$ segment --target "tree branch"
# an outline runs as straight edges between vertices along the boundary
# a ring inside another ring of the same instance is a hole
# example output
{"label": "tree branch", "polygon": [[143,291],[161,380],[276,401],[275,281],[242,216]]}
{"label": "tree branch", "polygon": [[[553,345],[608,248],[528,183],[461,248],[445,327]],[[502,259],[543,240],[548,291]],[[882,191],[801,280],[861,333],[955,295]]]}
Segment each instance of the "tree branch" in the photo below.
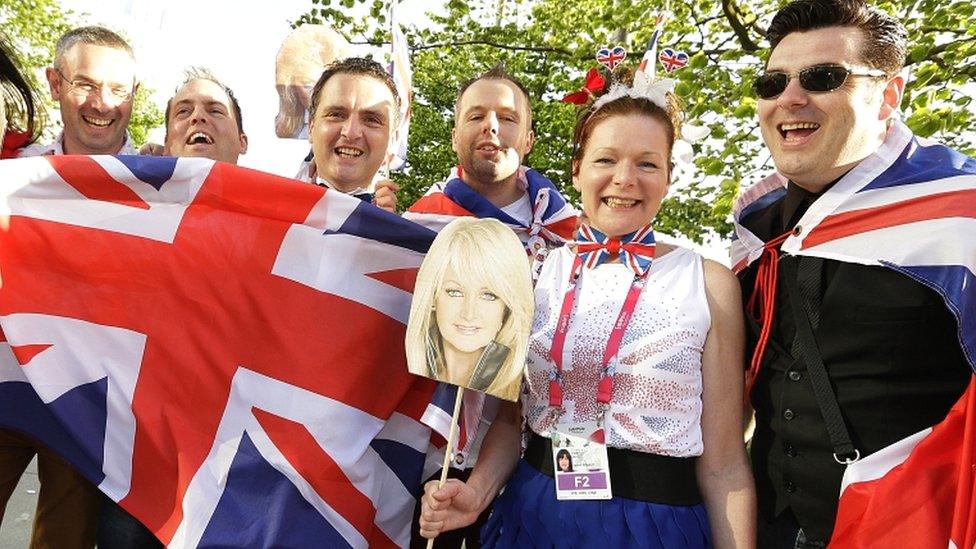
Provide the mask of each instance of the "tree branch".
{"label": "tree branch", "polygon": [[759,46],[753,41],[749,35],[748,30],[741,20],[738,7],[734,4],[734,0],[722,0],[722,8],[727,20],[741,43],[743,50],[750,53],[758,50]]}
{"label": "tree branch", "polygon": [[[484,45],[501,49],[517,51],[524,51],[544,53],[554,53],[563,55],[569,57],[573,57],[573,53],[566,49],[562,48],[527,46],[520,46],[516,45],[499,43],[486,40],[465,40],[461,41],[448,42],[411,46],[410,50],[422,50],[456,46],[475,45]],[[388,41],[362,41],[360,42],[350,42],[351,44],[362,45],[382,46],[390,44]]]}
{"label": "tree branch", "polygon": [[976,37],[970,37],[966,38],[963,38],[935,46],[931,48],[923,60],[935,60],[937,57],[948,49],[954,46],[971,42],[976,42]]}

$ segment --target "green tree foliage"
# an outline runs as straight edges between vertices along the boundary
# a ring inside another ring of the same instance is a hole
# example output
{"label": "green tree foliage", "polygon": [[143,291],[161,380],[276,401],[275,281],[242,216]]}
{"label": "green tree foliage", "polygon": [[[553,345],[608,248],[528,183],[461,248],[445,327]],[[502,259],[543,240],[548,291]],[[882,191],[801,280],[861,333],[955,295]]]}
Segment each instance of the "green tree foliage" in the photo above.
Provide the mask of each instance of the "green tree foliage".
{"label": "green tree foliage", "polygon": [[[51,115],[56,106],[50,98],[47,82],[42,79],[43,69],[52,65],[58,38],[73,27],[87,23],[71,11],[63,9],[57,0],[0,0],[0,28],[19,55],[25,74],[31,81],[39,97],[44,98],[48,109],[47,120],[58,120],[57,115]],[[152,90],[145,86],[141,86],[134,100],[129,130],[136,147],[144,143],[151,129],[163,123],[162,111],[151,101]],[[49,124],[48,133],[56,133],[52,129]]]}
{"label": "green tree foliage", "polygon": [[[501,61],[528,86],[533,95],[536,143],[527,163],[550,176],[570,197],[577,197],[571,187],[569,138],[575,117],[574,107],[558,101],[564,94],[580,88],[585,70],[596,65],[593,54],[601,45],[622,45],[628,50],[628,62],[635,64],[643,54],[657,13],[665,10],[664,1],[578,0],[570,4],[559,0],[501,0],[474,2],[447,0],[442,9],[428,14],[432,23],[426,28],[406,28],[414,72],[415,99],[409,146],[409,170],[395,176],[405,190],[400,202],[410,205],[433,181],[443,179],[456,161],[450,146],[453,102],[459,83]],[[761,141],[756,120],[757,100],[749,84],[766,57],[764,31],[778,4],[762,0],[722,0],[708,3],[673,2],[660,45],[690,54],[690,65],[672,74],[679,81],[677,89],[692,122],[709,127],[711,136],[695,145],[695,168],[684,175],[659,215],[657,227],[665,232],[680,233],[700,242],[710,234],[729,235],[731,205],[739,190],[773,168]],[[976,27],[971,22],[975,11],[971,0],[904,0],[879,2],[878,6],[900,18],[909,30],[912,47],[907,61],[911,76],[901,108],[909,126],[920,135],[934,137],[973,154],[972,132],[976,127],[971,84],[976,77]],[[294,23],[328,23],[355,43],[388,44],[389,38],[387,15],[390,0],[312,0],[312,8]]]}

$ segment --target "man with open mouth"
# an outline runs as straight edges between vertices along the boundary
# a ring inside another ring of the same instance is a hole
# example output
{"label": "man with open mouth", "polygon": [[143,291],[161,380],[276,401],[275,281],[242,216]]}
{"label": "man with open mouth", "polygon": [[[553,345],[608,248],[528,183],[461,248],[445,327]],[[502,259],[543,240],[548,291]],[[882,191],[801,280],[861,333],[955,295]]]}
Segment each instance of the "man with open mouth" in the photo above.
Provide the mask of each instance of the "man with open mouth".
{"label": "man with open mouth", "polygon": [[80,27],[70,31],[59,39],[56,49],[54,66],[46,69],[46,77],[53,98],[59,106],[63,130],[51,144],[28,146],[20,156],[31,156],[57,154],[137,154],[127,133],[134,97],[138,87],[136,79],[136,64],[131,46],[116,33],[101,27]]}
{"label": "man with open mouth", "polygon": [[[133,98],[137,88],[135,59],[131,46],[119,35],[103,27],[91,26],[76,28],[67,32],[58,40],[53,67],[46,69],[46,78],[53,98],[59,105],[63,130],[52,143],[31,145],[21,151],[20,156],[75,154],[86,155],[137,154],[127,133]],[[22,470],[14,456],[28,456],[36,452],[41,486],[32,539],[32,547],[92,548],[95,544],[98,512],[102,498],[99,490],[58,456],[24,435],[3,429],[0,434],[0,478],[19,477]]]}
{"label": "man with open mouth", "polygon": [[248,141],[242,125],[242,116],[239,103],[231,89],[219,81],[210,71],[200,68],[192,68],[186,71],[185,80],[168,102],[166,110],[166,132],[164,154],[168,156],[187,157],[202,157],[237,164],[239,156],[246,152]]}
{"label": "man with open mouth", "polygon": [[391,76],[377,62],[364,58],[352,57],[330,64],[324,71],[313,89],[309,113],[309,139],[312,148],[314,172],[309,174],[312,182],[359,198],[395,213],[397,185],[381,172],[381,168],[388,165],[394,153],[396,129],[399,121],[400,98]]}
{"label": "man with open mouth", "polygon": [[[754,81],[760,129],[778,172],[743,191],[734,209],[737,238],[733,244],[733,263],[740,274],[747,311],[747,347],[753,359],[746,379],[757,420],[751,447],[759,510],[759,546],[766,548],[821,548],[827,545],[854,547],[851,536],[894,532],[901,522],[921,527],[901,497],[871,502],[871,509],[884,508],[888,522],[868,519],[869,513],[844,512],[843,486],[909,436],[942,422],[972,379],[972,313],[971,300],[974,246],[966,215],[944,205],[974,192],[974,160],[936,143],[916,137],[897,115],[902,97],[908,36],[901,22],[860,0],[797,0],[783,7],[773,19],[767,34],[771,49],[766,66]],[[911,540],[872,539],[871,546],[920,546]],[[925,506],[933,506],[936,499],[927,492]],[[945,547],[947,538],[925,540]],[[943,481],[939,492],[956,483]],[[921,474],[910,482],[925,484]],[[862,518],[842,522],[841,516]]]}
{"label": "man with open mouth", "polygon": [[[209,70],[193,66],[185,71],[184,79],[166,105],[165,118],[166,135],[162,153],[167,156],[207,158],[236,165],[240,155],[247,151],[247,137],[243,130],[241,107],[232,90],[215,77]],[[105,496],[99,518],[98,531],[98,546],[119,549],[144,549],[163,548],[162,544],[151,531],[114,501]]]}

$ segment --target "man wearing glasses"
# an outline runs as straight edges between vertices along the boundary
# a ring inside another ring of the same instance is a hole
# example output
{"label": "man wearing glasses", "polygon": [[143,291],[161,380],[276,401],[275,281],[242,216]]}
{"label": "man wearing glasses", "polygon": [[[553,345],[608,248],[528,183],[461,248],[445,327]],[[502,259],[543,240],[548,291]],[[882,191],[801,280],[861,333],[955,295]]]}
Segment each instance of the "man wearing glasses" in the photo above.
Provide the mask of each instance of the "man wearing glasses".
{"label": "man wearing glasses", "polygon": [[[751,450],[759,503],[759,547],[770,548],[824,548],[833,532],[843,472],[848,465],[941,421],[968,385],[972,374],[961,343],[959,307],[951,307],[954,288],[926,278],[943,267],[924,255],[937,244],[950,251],[966,246],[961,231],[900,220],[909,209],[916,215],[940,188],[973,177],[973,161],[943,146],[915,138],[897,116],[905,81],[901,74],[907,50],[907,30],[890,16],[858,0],[797,0],[779,10],[766,34],[772,48],[764,71],[754,81],[761,131],[778,172],[743,192],[735,208],[737,240],[733,249],[747,307],[750,399],[757,417]],[[906,201],[918,201],[919,208],[897,209]],[[950,219],[936,219],[935,223],[955,223]]]}
{"label": "man wearing glasses", "polygon": [[[131,114],[133,95],[137,88],[133,52],[128,43],[112,31],[99,27],[81,27],[70,31],[59,39],[56,49],[54,67],[48,68],[46,74],[53,98],[59,102],[64,131],[51,143],[33,145],[24,149],[19,156],[66,154],[137,154],[131,145],[126,130]],[[31,543],[32,547],[90,548],[95,546],[98,512],[101,502],[100,491],[58,456],[37,442],[18,432],[0,428],[0,509],[4,508],[17,481],[36,453],[40,486]]]}
{"label": "man wearing glasses", "polygon": [[59,104],[63,128],[62,133],[49,145],[39,145],[27,148],[20,156],[33,156],[47,154],[138,154],[132,147],[126,131],[132,111],[133,97],[138,87],[135,77],[136,66],[132,48],[123,38],[108,29],[92,26],[73,29],[61,37],[57,44],[54,65],[46,70],[46,76],[53,98]]}

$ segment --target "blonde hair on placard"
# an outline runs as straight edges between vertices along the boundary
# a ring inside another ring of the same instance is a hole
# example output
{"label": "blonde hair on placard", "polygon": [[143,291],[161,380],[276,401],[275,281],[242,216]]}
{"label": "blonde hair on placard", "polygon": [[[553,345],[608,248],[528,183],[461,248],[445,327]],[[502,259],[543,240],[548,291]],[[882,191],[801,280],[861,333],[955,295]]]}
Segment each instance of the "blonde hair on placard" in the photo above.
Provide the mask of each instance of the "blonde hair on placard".
{"label": "blonde hair on placard", "polygon": [[516,400],[520,386],[519,381],[524,368],[528,336],[534,309],[529,262],[523,246],[511,229],[495,219],[480,219],[466,217],[453,220],[441,231],[431,246],[419,271],[412,302],[405,342],[408,366],[412,373],[428,376],[426,345],[428,335],[436,322],[432,307],[446,271],[450,267],[460,276],[474,277],[477,283],[487,288],[505,304],[508,313],[494,341],[509,348],[510,352],[486,392],[507,400]]}

